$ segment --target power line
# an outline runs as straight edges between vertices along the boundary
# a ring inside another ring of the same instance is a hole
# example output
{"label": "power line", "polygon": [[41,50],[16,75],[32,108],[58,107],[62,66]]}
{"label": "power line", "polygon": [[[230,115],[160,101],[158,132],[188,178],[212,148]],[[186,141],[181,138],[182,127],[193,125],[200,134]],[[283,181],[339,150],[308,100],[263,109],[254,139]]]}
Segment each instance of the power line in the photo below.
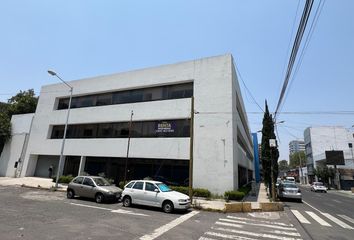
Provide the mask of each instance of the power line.
{"label": "power line", "polygon": [[299,25],[297,33],[294,42],[289,60],[287,70],[284,81],[283,85],[277,105],[274,116],[274,119],[276,119],[277,114],[283,101],[284,96],[289,82],[292,71],[301,42],[303,36],[307,25],[308,20],[310,15],[314,0],[307,0],[304,9]]}
{"label": "power line", "polygon": [[246,90],[249,94],[253,100],[253,101],[258,107],[263,113],[265,111],[262,108],[255,99],[253,95],[249,89],[248,88],[244,81],[240,72],[236,64],[235,63],[235,67],[239,77],[241,80]]}

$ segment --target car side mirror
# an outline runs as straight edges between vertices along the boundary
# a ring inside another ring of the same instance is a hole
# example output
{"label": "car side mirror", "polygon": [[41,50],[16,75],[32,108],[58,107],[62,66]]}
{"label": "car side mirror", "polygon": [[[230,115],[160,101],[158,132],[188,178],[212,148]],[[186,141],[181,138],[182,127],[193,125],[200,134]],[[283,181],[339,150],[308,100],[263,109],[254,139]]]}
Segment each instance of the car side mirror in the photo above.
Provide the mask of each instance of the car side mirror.
{"label": "car side mirror", "polygon": [[156,187],[156,189],[154,189],[154,192],[159,193],[159,191]]}

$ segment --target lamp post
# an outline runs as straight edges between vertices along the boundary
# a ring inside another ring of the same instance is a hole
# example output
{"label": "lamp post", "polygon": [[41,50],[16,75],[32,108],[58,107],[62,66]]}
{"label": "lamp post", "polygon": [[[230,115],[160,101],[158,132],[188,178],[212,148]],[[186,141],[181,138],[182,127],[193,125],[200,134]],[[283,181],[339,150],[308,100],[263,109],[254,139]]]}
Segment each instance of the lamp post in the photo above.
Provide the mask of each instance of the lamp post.
{"label": "lamp post", "polygon": [[58,183],[60,171],[63,160],[63,155],[66,137],[68,122],[70,111],[71,103],[72,99],[73,87],[66,82],[59,76],[58,77],[57,73],[51,70],[48,70],[48,73],[51,75],[56,77],[67,86],[69,87],[70,91],[70,95],[67,113],[65,125],[64,129],[63,138],[62,142],[60,155],[57,172],[56,177],[55,189],[56,188],[58,188]]}

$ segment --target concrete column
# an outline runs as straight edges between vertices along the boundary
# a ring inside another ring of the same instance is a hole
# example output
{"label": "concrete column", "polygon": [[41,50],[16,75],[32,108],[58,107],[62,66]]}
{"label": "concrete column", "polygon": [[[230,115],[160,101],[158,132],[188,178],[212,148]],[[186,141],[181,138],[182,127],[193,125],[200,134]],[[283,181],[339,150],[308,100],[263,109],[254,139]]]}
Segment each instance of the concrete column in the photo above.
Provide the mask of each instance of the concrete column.
{"label": "concrete column", "polygon": [[[64,171],[65,162],[67,161],[66,157],[68,157],[64,155],[63,158],[63,160],[59,170],[59,176],[62,176],[63,174],[63,169]],[[59,164],[59,159],[58,161],[58,166]],[[60,156],[59,157],[60,159]],[[56,173],[56,170],[55,171]]]}
{"label": "concrete column", "polygon": [[86,161],[86,156],[81,156],[79,168],[78,175],[82,175],[83,171],[84,172]]}

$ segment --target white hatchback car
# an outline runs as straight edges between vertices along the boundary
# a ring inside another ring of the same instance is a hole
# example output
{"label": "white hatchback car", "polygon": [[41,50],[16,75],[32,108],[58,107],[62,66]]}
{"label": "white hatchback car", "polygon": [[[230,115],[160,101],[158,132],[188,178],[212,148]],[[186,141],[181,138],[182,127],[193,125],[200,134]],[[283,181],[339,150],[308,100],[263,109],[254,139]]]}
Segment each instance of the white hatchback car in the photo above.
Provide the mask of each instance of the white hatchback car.
{"label": "white hatchback car", "polygon": [[186,210],[190,207],[190,199],[187,195],[171,190],[168,186],[161,182],[148,180],[135,180],[129,182],[124,188],[122,194],[122,198],[123,206],[128,207],[134,204],[151,206],[156,207],[160,207],[164,212],[169,213],[175,209]]}
{"label": "white hatchback car", "polygon": [[317,192],[320,191],[318,192],[323,192],[327,193],[327,187],[325,186],[324,185],[322,182],[313,182],[313,184],[311,186],[311,191]]}

